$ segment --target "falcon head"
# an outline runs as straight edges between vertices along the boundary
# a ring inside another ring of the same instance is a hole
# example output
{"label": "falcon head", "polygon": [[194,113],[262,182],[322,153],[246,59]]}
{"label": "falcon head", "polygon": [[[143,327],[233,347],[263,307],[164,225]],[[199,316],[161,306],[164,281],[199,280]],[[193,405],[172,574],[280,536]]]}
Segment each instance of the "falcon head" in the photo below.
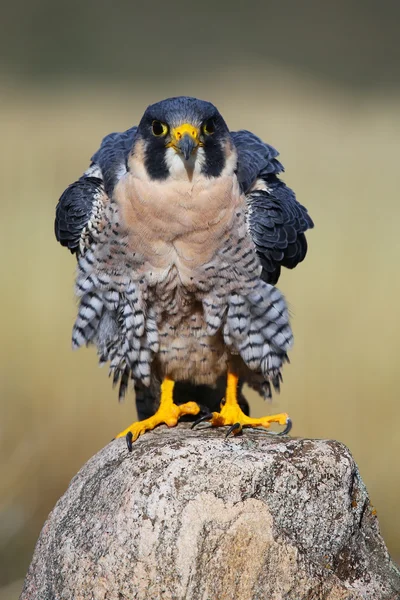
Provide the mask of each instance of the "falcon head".
{"label": "falcon head", "polygon": [[156,180],[164,180],[172,177],[179,179],[194,172],[198,172],[207,177],[218,177],[225,168],[227,159],[233,154],[233,146],[228,128],[220,113],[214,105],[208,102],[189,97],[177,97],[164,100],[149,106],[146,110],[139,124],[133,152],[139,147],[142,154],[145,168],[150,178]]}

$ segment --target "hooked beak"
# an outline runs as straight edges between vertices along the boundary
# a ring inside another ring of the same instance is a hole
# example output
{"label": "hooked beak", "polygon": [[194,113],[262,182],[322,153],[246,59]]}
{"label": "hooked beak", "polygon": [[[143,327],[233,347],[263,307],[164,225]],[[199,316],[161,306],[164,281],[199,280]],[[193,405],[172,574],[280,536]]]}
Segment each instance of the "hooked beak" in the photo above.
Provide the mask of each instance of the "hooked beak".
{"label": "hooked beak", "polygon": [[185,160],[189,159],[192,153],[197,146],[198,145],[196,141],[192,137],[187,134],[185,134],[179,141],[177,144],[177,147],[179,151],[183,156]]}
{"label": "hooked beak", "polygon": [[172,141],[167,145],[172,147],[183,156],[186,161],[190,158],[192,154],[199,145],[201,145],[199,141],[199,129],[195,126],[187,123],[175,128],[171,131]]}

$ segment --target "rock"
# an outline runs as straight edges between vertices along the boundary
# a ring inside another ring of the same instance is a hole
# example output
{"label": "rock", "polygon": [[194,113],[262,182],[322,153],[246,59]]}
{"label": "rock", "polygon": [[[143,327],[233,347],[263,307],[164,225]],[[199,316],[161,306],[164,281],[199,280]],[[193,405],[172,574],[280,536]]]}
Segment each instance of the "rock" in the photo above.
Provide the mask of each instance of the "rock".
{"label": "rock", "polygon": [[140,438],[128,454],[124,440],[113,441],[90,460],[75,477],[44,525],[25,582],[21,600],[156,600],[320,600],[394,600],[400,598],[400,573],[391,561],[380,533],[377,518],[350,452],[343,444],[333,441],[268,437],[262,432],[247,429],[242,437],[224,439],[224,430],[198,429],[192,432],[185,423],[175,428],[160,427]]}

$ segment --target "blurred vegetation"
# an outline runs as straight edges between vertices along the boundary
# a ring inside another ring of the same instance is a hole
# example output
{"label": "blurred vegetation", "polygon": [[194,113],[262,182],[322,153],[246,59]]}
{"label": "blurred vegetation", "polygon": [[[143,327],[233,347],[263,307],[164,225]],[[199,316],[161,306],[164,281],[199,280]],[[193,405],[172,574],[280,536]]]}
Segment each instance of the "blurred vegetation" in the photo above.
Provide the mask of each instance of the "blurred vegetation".
{"label": "blurred vegetation", "polygon": [[126,0],[111,3],[107,0],[17,0],[2,4],[0,27],[0,54],[3,58],[3,69],[15,76],[34,81],[65,81],[66,77],[103,81],[107,79],[135,82],[135,78],[151,82],[167,79],[186,79],[188,75],[205,79],[210,75],[215,77],[216,65],[225,68],[260,63],[259,74],[266,77],[265,63],[274,64],[316,76],[320,79],[369,91],[371,87],[380,86],[398,88],[400,83],[400,46],[398,42],[398,25],[400,17],[400,3],[396,0],[337,0],[333,2],[282,0],[250,0],[243,2],[236,0],[205,0],[191,4],[185,0],[141,2]]}
{"label": "blurred vegetation", "polygon": [[[358,463],[377,511],[385,539],[393,555],[400,559],[400,525],[396,515],[399,495],[398,458],[400,454],[398,389],[400,382],[398,356],[400,283],[398,265],[400,255],[398,169],[400,146],[400,120],[396,47],[393,41],[395,3],[388,2],[386,11],[368,2],[324,7],[324,16],[316,3],[309,3],[325,24],[321,29],[311,20],[307,3],[288,8],[287,3],[265,4],[258,19],[215,11],[185,12],[186,22],[173,28],[173,11],[144,7],[142,13],[123,2],[114,10],[109,3],[58,3],[33,0],[20,14],[21,2],[3,9],[0,49],[5,60],[0,68],[0,158],[2,166],[1,222],[2,290],[0,301],[3,318],[0,369],[0,582],[0,600],[14,599],[26,570],[39,532],[48,513],[80,466],[134,418],[133,393],[124,405],[119,405],[105,369],[99,370],[94,349],[71,352],[70,338],[76,307],[73,291],[75,259],[56,243],[53,233],[54,207],[63,189],[82,173],[104,134],[136,124],[147,104],[172,95],[189,94],[215,102],[232,129],[249,128],[278,148],[287,171],[285,179],[310,211],[317,228],[308,235],[310,250],[305,263],[281,276],[280,285],[291,306],[296,341],[280,398],[276,396],[268,412],[289,411],[294,421],[294,435],[337,438],[348,445]],[[249,393],[254,416],[267,412],[262,400]],[[238,42],[242,33],[247,44]]]}

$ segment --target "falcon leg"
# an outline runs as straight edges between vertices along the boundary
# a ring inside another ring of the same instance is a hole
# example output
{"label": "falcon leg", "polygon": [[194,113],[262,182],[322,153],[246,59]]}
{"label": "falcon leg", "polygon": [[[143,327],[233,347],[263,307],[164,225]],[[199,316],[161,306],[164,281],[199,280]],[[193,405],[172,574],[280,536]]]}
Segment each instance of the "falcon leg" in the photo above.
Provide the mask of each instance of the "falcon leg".
{"label": "falcon leg", "polygon": [[126,437],[128,448],[130,451],[132,448],[132,443],[145,431],[154,429],[158,424],[165,424],[170,427],[175,426],[181,416],[187,414],[194,415],[198,414],[200,410],[198,406],[195,402],[190,402],[177,406],[173,401],[173,397],[174,381],[166,377],[161,386],[161,395],[159,408],[155,414],[149,418],[133,423],[126,429],[120,432],[116,437]]}
{"label": "falcon leg", "polygon": [[269,428],[271,423],[275,422],[286,426],[285,430],[280,434],[285,434],[289,432],[291,427],[291,422],[287,414],[283,413],[257,418],[251,418],[244,414],[239,405],[237,399],[238,376],[228,371],[227,379],[227,383],[225,399],[225,403],[222,407],[220,413],[214,412],[209,414],[195,422],[194,426],[201,421],[208,420],[211,422],[212,426],[217,427],[229,425],[230,427],[227,433],[227,437],[231,432],[235,435],[241,432],[244,426]]}

